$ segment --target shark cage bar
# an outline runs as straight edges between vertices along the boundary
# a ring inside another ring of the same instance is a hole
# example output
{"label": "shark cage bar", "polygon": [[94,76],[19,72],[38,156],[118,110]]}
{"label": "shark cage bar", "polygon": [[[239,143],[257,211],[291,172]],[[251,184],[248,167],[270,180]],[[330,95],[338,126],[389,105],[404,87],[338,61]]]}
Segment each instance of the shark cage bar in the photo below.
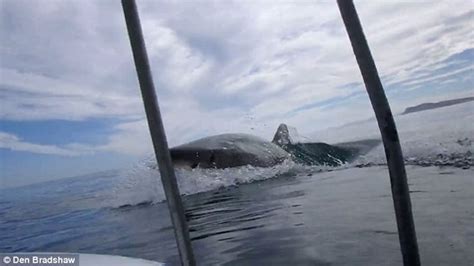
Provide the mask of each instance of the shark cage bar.
{"label": "shark cage bar", "polygon": [[416,266],[420,265],[420,261],[417,241],[414,223],[405,167],[397,130],[389,104],[387,99],[365,36],[356,10],[352,0],[337,0],[340,12],[343,20],[358,64],[365,84],[366,89],[376,116],[377,122],[381,133],[388,165],[391,184],[392,196],[394,204],[400,244],[404,266]]}
{"label": "shark cage bar", "polygon": [[[420,261],[409,191],[403,157],[395,122],[374,62],[354,5],[352,0],[336,0],[343,20],[373,108],[376,116],[384,145],[389,171],[393,199],[404,266],[420,266]],[[135,0],[122,0],[122,4],[139,82],[155,153],[174,229],[177,244],[182,265],[195,265],[195,261],[183,207],[169,151],[152,77],[138,13]]]}
{"label": "shark cage bar", "polygon": [[135,0],[122,0],[122,5],[123,9],[137,74],[144,104],[150,132],[152,139],[155,154],[159,167],[162,183],[165,193],[170,214],[174,229],[175,236],[182,265],[195,265],[195,261],[184,211],[169,150],[165,132],[157,99],[142,31],[139,17]]}

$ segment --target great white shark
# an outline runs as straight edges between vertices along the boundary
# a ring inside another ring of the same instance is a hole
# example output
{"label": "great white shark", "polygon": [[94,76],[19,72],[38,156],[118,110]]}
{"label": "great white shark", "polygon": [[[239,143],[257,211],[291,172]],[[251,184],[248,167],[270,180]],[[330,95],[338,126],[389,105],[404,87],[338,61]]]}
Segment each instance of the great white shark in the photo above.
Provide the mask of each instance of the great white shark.
{"label": "great white shark", "polygon": [[360,154],[366,152],[380,143],[380,140],[368,140],[349,143],[343,143],[339,145],[330,145],[322,142],[308,143],[295,143],[292,139],[287,125],[281,124],[278,128],[272,141],[267,141],[259,137],[247,134],[224,134],[207,137],[190,142],[170,149],[171,158],[175,167],[194,168],[225,168],[249,165],[257,167],[270,167],[281,163],[286,160],[292,160],[298,163],[309,165],[322,165],[337,166],[350,161]]}

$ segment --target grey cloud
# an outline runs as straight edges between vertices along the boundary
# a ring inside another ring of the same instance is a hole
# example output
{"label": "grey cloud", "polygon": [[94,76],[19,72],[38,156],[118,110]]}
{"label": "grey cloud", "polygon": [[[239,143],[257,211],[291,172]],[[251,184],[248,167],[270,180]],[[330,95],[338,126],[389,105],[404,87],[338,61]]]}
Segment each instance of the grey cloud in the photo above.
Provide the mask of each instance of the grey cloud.
{"label": "grey cloud", "polygon": [[[209,1],[183,2],[161,1],[138,1],[154,77],[167,126],[173,136],[182,135],[176,142],[200,135],[234,130],[247,132],[257,124],[275,125],[285,118],[296,127],[308,125],[303,120],[312,117],[323,125],[330,122],[321,108],[305,108],[334,99],[331,110],[347,120],[353,118],[344,99],[357,92],[364,91],[362,87],[348,85],[362,81],[336,6],[334,2],[291,2]],[[25,120],[58,119],[84,119],[102,117],[115,117],[125,119],[124,123],[144,116],[122,12],[119,1],[24,1],[3,0],[1,7],[0,33],[2,37],[0,72],[0,96],[2,100],[1,119]],[[388,85],[392,86],[430,75],[448,57],[472,47],[472,6],[462,1],[459,8],[447,1],[441,1],[435,5],[430,2],[377,2],[357,1],[357,6],[381,74]],[[261,126],[259,134],[270,134],[274,129]],[[247,116],[254,117],[252,126],[248,123]]]}

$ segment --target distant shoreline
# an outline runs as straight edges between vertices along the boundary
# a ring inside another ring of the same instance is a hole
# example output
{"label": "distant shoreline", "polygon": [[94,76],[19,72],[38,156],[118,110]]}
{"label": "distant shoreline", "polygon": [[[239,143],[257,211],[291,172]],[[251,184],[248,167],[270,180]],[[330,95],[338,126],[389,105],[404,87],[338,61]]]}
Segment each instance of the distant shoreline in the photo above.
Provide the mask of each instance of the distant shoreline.
{"label": "distant shoreline", "polygon": [[441,101],[433,103],[423,103],[415,106],[409,107],[406,108],[402,114],[403,115],[411,113],[417,112],[434,109],[449,106],[463,103],[471,101],[474,101],[474,97],[464,97],[466,98],[461,98],[449,100]]}

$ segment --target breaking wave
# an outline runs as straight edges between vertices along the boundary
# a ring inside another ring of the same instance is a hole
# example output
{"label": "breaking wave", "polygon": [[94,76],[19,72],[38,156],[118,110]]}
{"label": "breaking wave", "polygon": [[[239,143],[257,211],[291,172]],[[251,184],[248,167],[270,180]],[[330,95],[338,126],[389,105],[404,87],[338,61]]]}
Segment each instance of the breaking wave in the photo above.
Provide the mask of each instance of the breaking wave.
{"label": "breaking wave", "polygon": [[[286,160],[281,164],[268,168],[250,166],[250,165],[238,167],[222,169],[201,169],[203,168],[185,169],[179,168],[175,170],[179,188],[182,195],[189,195],[212,190],[225,188],[281,176],[292,176],[303,173],[323,171],[334,169],[334,167],[324,166],[305,166],[295,163],[290,160]],[[165,195],[162,186],[159,172],[156,165],[156,161],[152,155],[146,159],[138,163],[130,170],[123,173],[121,180],[112,190],[113,195],[111,202],[105,203],[110,207],[121,207],[159,203],[165,200]]]}

